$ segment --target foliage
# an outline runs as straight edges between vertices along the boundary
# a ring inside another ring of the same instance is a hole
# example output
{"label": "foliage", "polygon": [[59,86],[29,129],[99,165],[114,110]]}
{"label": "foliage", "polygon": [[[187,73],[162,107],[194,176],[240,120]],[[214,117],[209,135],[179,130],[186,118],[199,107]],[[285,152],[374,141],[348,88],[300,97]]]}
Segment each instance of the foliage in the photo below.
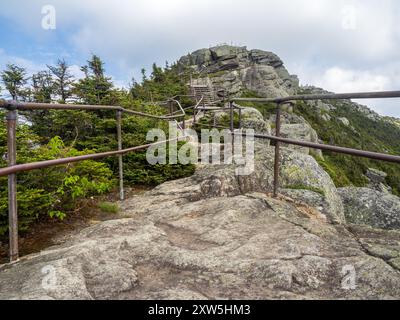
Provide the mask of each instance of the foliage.
{"label": "foliage", "polygon": [[[256,109],[261,112],[261,113],[265,118],[269,118],[269,116],[276,113],[277,107],[276,103],[270,102],[258,102],[242,101],[241,100],[240,105],[246,107],[252,107]],[[242,98],[261,98],[258,94],[253,91],[247,90],[243,90],[242,94],[241,95]]]}
{"label": "foliage", "polygon": [[[110,191],[114,184],[112,171],[103,163],[92,161],[84,161],[78,163],[32,171],[18,174],[18,190],[17,195],[20,230],[25,232],[31,223],[45,217],[64,219],[67,213],[74,209],[79,200],[90,196],[102,194]],[[17,138],[18,142],[17,159],[18,163],[48,160],[64,157],[78,156],[89,153],[88,149],[80,152],[73,148],[66,147],[60,137],[54,137],[47,145],[41,146],[34,145],[35,141],[39,141],[38,137],[31,133],[27,126],[19,126]],[[0,236],[5,233],[8,225],[7,214],[7,177],[2,177],[0,187]],[[4,154],[5,150],[4,141],[1,141],[0,153]],[[2,133],[6,131],[4,126],[0,126]],[[1,166],[5,165],[6,161],[2,160]]]}
{"label": "foliage", "polygon": [[66,61],[59,59],[55,66],[48,66],[48,68],[54,77],[55,77],[54,82],[54,93],[60,97],[60,102],[65,103],[66,99],[71,96],[71,86],[73,83],[73,77],[69,71],[69,67]]}
{"label": "foliage", "polygon": [[44,103],[50,103],[52,100],[52,94],[54,90],[54,84],[51,73],[47,71],[40,71],[32,76],[32,97],[33,101]]}
{"label": "foliage", "polygon": [[100,202],[98,205],[99,209],[106,213],[110,213],[117,214],[119,212],[119,208],[117,204],[109,202]]}
{"label": "foliage", "polygon": [[19,67],[14,64],[9,64],[6,66],[6,70],[2,71],[1,76],[2,81],[5,87],[9,92],[13,100],[17,100],[18,98],[23,96],[23,86],[27,83],[26,72],[24,68]]}
{"label": "foliage", "polygon": [[81,67],[85,74],[85,77],[77,82],[73,83],[73,93],[78,97],[79,101],[85,104],[110,105],[116,105],[118,101],[118,96],[116,90],[113,90],[113,84],[110,78],[105,76],[104,62],[96,55],[93,55],[91,59],[87,61],[88,65]]}
{"label": "foliage", "polygon": [[302,185],[298,184],[300,185],[293,185],[285,186],[286,189],[299,190],[308,190],[319,194],[323,196],[325,196],[325,191],[319,188],[310,186]]}
{"label": "foliage", "polygon": [[[311,105],[305,102],[299,101],[294,108],[294,112],[304,117],[317,132],[321,140],[325,143],[340,146],[383,153],[396,154],[400,154],[400,129],[393,123],[381,120],[375,120],[355,109],[353,104],[348,101],[328,101],[328,103],[336,108],[330,112],[332,120],[328,121],[322,121],[319,112]],[[385,162],[372,160],[365,158],[346,155],[330,152],[324,152],[324,160],[317,159],[321,166],[330,174],[336,185],[341,187],[350,185],[361,186],[365,186],[368,181],[364,174],[370,168],[374,168],[385,172],[389,175],[386,180],[388,184],[392,187],[394,193],[400,195],[400,170],[398,170],[398,165]],[[337,119],[341,117],[346,117],[350,122],[352,126],[347,126]]]}
{"label": "foliage", "polygon": [[[25,69],[11,65],[2,74],[3,83],[10,94],[18,98],[35,102],[67,101],[75,103],[113,105],[118,105],[128,109],[158,115],[166,114],[166,109],[155,104],[143,104],[149,100],[165,100],[177,94],[187,94],[186,82],[188,77],[180,74],[176,65],[168,66],[163,69],[154,64],[152,73],[148,78],[143,71],[144,82],[140,84],[133,82],[131,90],[118,89],[114,87],[111,79],[105,75],[104,62],[94,54],[82,68],[86,77],[74,82],[67,64],[64,60],[59,60],[55,66],[48,66],[49,70],[36,73],[31,77],[32,81],[28,84]],[[116,128],[116,115],[114,111],[43,110],[20,111],[19,115],[27,119],[29,125],[18,125],[17,135],[18,163],[25,163],[108,151],[117,149]],[[20,228],[23,232],[35,221],[46,218],[63,219],[70,213],[75,211],[82,199],[107,192],[116,186],[115,178],[118,173],[118,164],[115,156],[101,161],[87,161],[18,174],[18,206],[20,221]],[[145,151],[124,155],[124,180],[126,184],[143,184],[156,185],[165,181],[191,175],[194,170],[194,165],[148,165]],[[150,129],[161,128],[168,132],[168,123],[153,119],[123,114],[123,148],[146,144],[146,134]],[[7,177],[0,178],[0,236],[7,232]],[[5,122],[0,124],[0,156],[6,153],[6,136]],[[0,167],[6,166],[5,160],[0,158]],[[188,98],[182,105],[193,103]],[[0,115],[4,118],[4,112]]]}
{"label": "foliage", "polygon": [[188,80],[185,74],[179,74],[177,65],[172,65],[171,67],[163,69],[154,64],[153,65],[153,71],[149,80],[142,69],[143,78],[141,84],[138,83],[133,79],[131,87],[129,91],[133,99],[139,99],[143,101],[163,101],[176,95],[183,95],[187,94],[187,88],[186,84]]}

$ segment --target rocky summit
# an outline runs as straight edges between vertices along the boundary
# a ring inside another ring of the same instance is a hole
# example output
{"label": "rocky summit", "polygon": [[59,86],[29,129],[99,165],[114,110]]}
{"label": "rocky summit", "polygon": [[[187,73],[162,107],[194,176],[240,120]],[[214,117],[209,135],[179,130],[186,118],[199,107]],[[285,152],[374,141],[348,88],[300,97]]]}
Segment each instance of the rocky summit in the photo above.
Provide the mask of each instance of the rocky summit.
{"label": "rocky summit", "polygon": [[[391,166],[374,168],[375,163],[356,162],[308,149],[289,146],[282,146],[279,197],[272,198],[274,149],[268,142],[256,139],[254,171],[248,176],[236,176],[237,164],[199,165],[191,177],[164,183],[152,190],[119,203],[123,218],[97,224],[69,237],[64,243],[22,258],[18,263],[0,266],[0,299],[400,299],[400,203]],[[220,46],[196,51],[178,60],[182,69],[189,68],[198,73],[198,80],[214,86],[221,85],[233,95],[249,90],[260,96],[281,96],[299,92],[321,92],[315,87],[299,87],[297,78],[288,73],[279,57],[268,51],[248,50],[244,47]],[[363,123],[370,121],[377,127],[395,128],[393,119],[387,120],[363,106],[350,102],[315,101],[286,108],[282,115],[282,136],[315,142],[352,144],[353,137],[363,142]],[[274,113],[268,111],[269,106],[244,106],[242,128],[252,128],[258,133],[273,134]],[[381,132],[379,138],[371,130],[368,147],[383,146],[388,150],[396,150],[396,145],[387,143]],[[223,111],[215,111],[214,119],[220,120],[226,116]],[[327,134],[334,127],[340,134]],[[207,114],[201,119],[207,122]]]}
{"label": "rocky summit", "polygon": [[271,52],[259,50],[249,50],[245,47],[240,47],[224,45],[206,49],[201,49],[181,58],[177,63],[183,67],[189,67],[195,72],[199,72],[201,75],[208,74],[210,80],[214,86],[225,88],[231,94],[237,94],[245,89],[254,91],[261,95],[266,96],[280,97],[295,93],[298,87],[299,83],[297,76],[289,74],[282,60],[275,54]]}

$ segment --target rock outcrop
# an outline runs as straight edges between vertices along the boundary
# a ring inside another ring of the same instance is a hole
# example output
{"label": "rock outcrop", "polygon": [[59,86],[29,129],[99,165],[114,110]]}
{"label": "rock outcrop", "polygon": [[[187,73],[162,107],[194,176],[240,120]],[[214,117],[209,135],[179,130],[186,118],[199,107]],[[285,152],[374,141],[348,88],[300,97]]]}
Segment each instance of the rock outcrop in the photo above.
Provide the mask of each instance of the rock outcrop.
{"label": "rock outcrop", "polygon": [[390,187],[386,185],[386,179],[387,175],[386,173],[376,169],[370,168],[369,168],[366,173],[365,175],[368,179],[369,181],[368,188],[376,190],[380,192],[386,192],[390,193],[392,191]]}
{"label": "rock outcrop", "polygon": [[[147,193],[120,203],[125,218],[101,223],[84,230],[64,244],[24,258],[16,264],[3,266],[0,270],[0,299],[396,299],[400,298],[400,274],[398,267],[399,247],[386,247],[376,243],[375,230],[361,227],[347,230],[343,225],[333,225],[327,222],[320,212],[286,198],[274,199],[264,193],[247,192],[237,192],[234,183],[229,181],[229,173],[223,180],[222,173],[212,170],[218,178],[209,177],[208,183],[198,179],[206,174],[209,169],[203,168],[195,177],[166,183]],[[400,240],[400,233],[392,232],[390,238]],[[390,235],[381,233],[381,238]]]}
{"label": "rock outcrop", "polygon": [[[400,232],[378,230],[367,227],[345,224],[344,210],[340,196],[330,177],[311,156],[283,147],[280,178],[282,196],[272,199],[274,148],[256,141],[254,172],[247,176],[236,176],[237,165],[200,165],[192,177],[162,184],[153,190],[119,204],[125,218],[97,224],[72,237],[64,244],[24,258],[18,263],[0,267],[0,299],[400,299]],[[260,132],[269,132],[271,128],[256,109],[247,109],[243,113],[246,126],[255,127]]]}
{"label": "rock outcrop", "polygon": [[281,59],[275,54],[271,52],[259,50],[249,50],[245,47],[240,47],[224,45],[205,49],[201,49],[181,58],[178,63],[182,68],[187,67],[192,68],[203,75],[208,75],[213,85],[224,89],[230,94],[237,94],[244,89],[253,91],[263,96],[269,96],[274,97],[283,96],[287,96],[295,93],[299,85],[298,78],[287,71]]}
{"label": "rock outcrop", "polygon": [[350,223],[373,226],[372,227],[384,229],[400,229],[400,198],[387,192],[382,192],[367,188],[357,188],[352,187],[348,188],[342,188],[338,189],[340,196],[342,197],[345,208],[345,212],[346,220]]}

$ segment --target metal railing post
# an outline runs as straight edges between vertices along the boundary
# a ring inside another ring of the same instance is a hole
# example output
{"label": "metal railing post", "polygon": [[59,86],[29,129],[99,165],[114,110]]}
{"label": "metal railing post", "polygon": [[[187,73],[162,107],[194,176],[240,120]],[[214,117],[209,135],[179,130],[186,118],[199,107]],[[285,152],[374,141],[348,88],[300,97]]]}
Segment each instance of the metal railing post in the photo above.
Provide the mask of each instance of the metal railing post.
{"label": "metal railing post", "polygon": [[169,99],[168,104],[169,109],[169,113],[171,116],[173,112],[172,109],[172,103]]}
{"label": "metal railing post", "polygon": [[234,121],[233,105],[233,101],[230,101],[229,105],[230,109],[230,127],[232,142],[231,140],[232,150],[232,156],[235,157],[235,145],[234,126]]}
{"label": "metal railing post", "polygon": [[[9,250],[10,262],[14,262],[19,259],[18,236],[18,224],[17,201],[17,186],[16,173],[8,175],[8,200],[9,222]],[[7,149],[8,147],[7,155],[8,167],[16,165],[16,137],[17,115],[17,111],[14,109],[9,109],[6,117],[7,123]]]}
{"label": "metal railing post", "polygon": [[[121,154],[119,155],[118,155],[119,175],[119,185],[120,201],[124,200],[124,194],[123,173],[123,155]],[[118,110],[117,113],[117,129],[118,149],[119,151],[122,150],[122,111]]]}
{"label": "metal railing post", "polygon": [[239,129],[243,128],[242,127],[242,110],[243,109],[239,108]]}
{"label": "metal railing post", "polygon": [[[275,149],[274,170],[274,188],[273,193],[274,197],[278,197],[279,181],[280,160],[280,142],[276,140],[275,145]],[[276,137],[280,137],[281,119],[281,104],[277,103],[276,119],[275,134]]]}
{"label": "metal railing post", "polygon": [[234,116],[233,107],[233,103],[231,100],[230,105],[230,129],[232,133],[234,130]]}

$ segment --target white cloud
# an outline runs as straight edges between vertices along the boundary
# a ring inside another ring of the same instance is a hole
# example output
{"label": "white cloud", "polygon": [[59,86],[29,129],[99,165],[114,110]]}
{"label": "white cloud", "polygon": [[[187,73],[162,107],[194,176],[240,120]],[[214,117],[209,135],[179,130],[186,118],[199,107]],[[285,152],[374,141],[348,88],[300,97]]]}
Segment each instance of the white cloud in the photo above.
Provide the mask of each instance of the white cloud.
{"label": "white cloud", "polygon": [[319,86],[334,92],[355,92],[378,91],[384,91],[390,85],[390,80],[388,76],[373,73],[369,71],[343,69],[338,67],[334,67],[326,70],[320,77],[320,79],[314,79],[313,83],[317,82]]}
{"label": "white cloud", "polygon": [[[286,63],[290,71],[299,75],[303,83],[311,83],[335,91],[363,91],[400,88],[399,69],[400,35],[400,2],[396,0],[317,0],[249,0],[243,1],[215,0],[85,0],[52,0],[51,4],[57,9],[57,32],[67,34],[65,46],[74,52],[85,55],[95,52],[107,62],[107,69],[113,68],[113,75],[125,82],[129,81],[132,75],[139,77],[141,67],[149,68],[153,61],[163,65],[166,59],[171,62],[190,51],[224,42],[246,45],[251,48],[258,48],[276,52]],[[42,5],[49,4],[47,0],[24,1],[20,0],[0,2],[0,14],[12,20],[35,38],[44,39],[48,33],[40,28],[41,18],[40,10]],[[344,20],[349,12],[355,15],[350,28],[344,28]]]}

